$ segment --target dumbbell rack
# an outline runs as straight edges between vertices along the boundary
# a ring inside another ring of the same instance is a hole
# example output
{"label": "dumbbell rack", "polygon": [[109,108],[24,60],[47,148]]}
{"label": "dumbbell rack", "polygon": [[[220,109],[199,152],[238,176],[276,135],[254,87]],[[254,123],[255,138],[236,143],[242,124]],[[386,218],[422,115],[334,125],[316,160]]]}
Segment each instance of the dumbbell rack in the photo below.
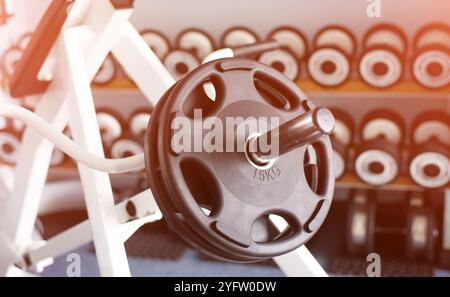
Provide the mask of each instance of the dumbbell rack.
{"label": "dumbbell rack", "polygon": [[[366,86],[362,81],[352,80],[337,88],[324,88],[309,80],[304,79],[298,81],[298,85],[319,105],[330,107],[341,107],[351,106],[354,115],[362,115],[373,109],[388,107],[401,114],[406,123],[410,124],[411,120],[419,113],[425,110],[430,106],[439,106],[443,109],[450,110],[449,88],[435,92],[427,91],[411,81],[405,81],[394,87],[381,91]],[[139,101],[145,104],[145,100],[134,85],[124,77],[119,77],[107,85],[95,87],[95,101],[101,107],[110,105],[123,111],[120,106],[124,106],[120,101],[125,98],[127,103],[131,101],[139,106]],[[351,173],[346,173],[337,183],[337,189],[390,190],[388,191],[423,192],[422,188],[416,185],[408,176],[403,174],[390,184],[382,187],[376,187],[370,186],[361,181],[357,176]],[[445,197],[444,219],[442,229],[443,234],[442,251],[444,266],[448,265],[448,254],[450,250],[450,198],[450,189],[443,189]],[[56,178],[61,176],[68,177],[75,176],[77,172],[74,165],[70,160],[51,170]],[[137,181],[143,177],[143,173],[135,174],[131,178]],[[412,106],[413,110],[404,111],[403,106]],[[356,124],[360,122],[361,118],[355,118]]]}
{"label": "dumbbell rack", "polygon": [[[440,92],[433,92],[427,91],[411,83],[405,82],[396,87],[391,88],[387,90],[374,92],[370,88],[362,86],[357,82],[350,82],[347,86],[343,86],[334,92],[325,92],[319,87],[314,86],[308,94],[321,104],[328,107],[344,107],[351,106],[352,117],[357,127],[362,119],[362,115],[366,114],[372,110],[383,108],[388,108],[400,114],[406,124],[407,130],[405,133],[410,133],[411,123],[414,117],[431,107],[438,107],[442,110],[450,111],[450,100],[447,89]],[[347,173],[337,181],[337,188],[348,190],[374,190],[404,192],[425,192],[426,190],[414,183],[408,175],[404,173],[391,183],[381,187],[370,186],[361,181],[354,173]],[[444,197],[443,222],[441,231],[442,235],[441,259],[440,260],[442,266],[448,268],[448,254],[450,246],[450,231],[449,227],[450,219],[450,188],[435,190],[442,193]],[[350,148],[350,155],[354,153],[354,149]],[[400,164],[401,168],[407,166],[407,164]],[[403,155],[407,154],[407,150],[403,150]],[[360,139],[355,139],[357,144]]]}
{"label": "dumbbell rack", "polygon": [[[387,107],[400,114],[409,130],[412,121],[418,114],[432,107],[450,111],[450,88],[437,91],[429,91],[410,81],[405,81],[394,87],[382,91],[366,86],[362,81],[352,80],[337,88],[329,89],[320,86],[309,80],[299,80],[297,83],[302,90],[319,105],[331,108],[351,106],[352,115],[356,125],[358,126],[364,114],[375,109]],[[370,186],[362,181],[353,173],[348,172],[336,182],[337,189],[348,190],[353,189],[410,192],[422,192],[427,191],[413,182],[407,173],[400,174],[392,183],[381,187]],[[450,188],[434,190],[443,193],[444,201],[442,233],[442,250],[441,263],[444,267],[448,267],[448,253],[450,253]],[[106,86],[96,88],[97,93],[100,97],[121,93],[129,97],[135,97],[138,102],[140,95],[135,91],[135,87],[125,79],[118,78]],[[408,105],[408,109],[402,108]],[[407,165],[402,163],[401,167]],[[402,153],[407,153],[405,149]]]}
{"label": "dumbbell rack", "polygon": [[[326,89],[319,86],[313,82],[305,79],[298,82],[299,86],[312,98],[316,100],[319,105],[332,106],[351,106],[354,114],[363,114],[369,105],[371,110],[380,107],[389,107],[402,114],[406,122],[410,122],[413,116],[429,105],[434,107],[438,106],[450,110],[449,88],[436,92],[428,92],[416,84],[410,81],[403,82],[396,86],[387,90],[381,91],[366,87],[361,81],[353,80],[338,88]],[[403,175],[389,185],[379,188],[371,187],[360,181],[358,177],[350,173],[343,176],[337,183],[338,189],[373,189],[403,191],[422,191],[422,189],[414,184],[409,177]],[[109,85],[97,88],[95,92],[96,101],[103,101],[102,97],[110,97],[113,106],[117,101],[115,97],[125,96],[134,97],[139,101],[140,96],[133,85],[126,78],[118,78]],[[449,253],[450,249],[450,207],[450,189],[440,190],[445,193],[445,202],[443,231],[444,235],[443,250]],[[67,176],[67,172],[75,174],[75,168],[71,162],[67,161],[59,167],[52,170],[56,176],[63,175]],[[305,30],[311,31],[317,24],[318,20],[309,20]],[[406,114],[400,107],[406,105],[414,107],[414,113]],[[343,22],[342,18],[346,21],[345,13],[341,16],[334,18],[329,22]],[[155,24],[165,23],[157,20],[165,15],[158,10],[159,17],[153,18]],[[258,23],[258,17],[256,13],[253,20],[248,20],[249,24]],[[266,24],[257,30],[259,31],[269,29],[270,24]],[[217,31],[222,24],[212,25],[211,30]],[[168,31],[178,30],[174,24]],[[136,23],[144,24],[138,17]],[[144,1],[140,1],[138,5],[143,5]],[[204,18],[197,18],[202,22]],[[354,29],[358,31],[363,28]],[[310,15],[317,15],[316,12]],[[367,4],[363,3],[363,7]]]}
{"label": "dumbbell rack", "polygon": [[[358,81],[351,81],[335,90],[326,90],[310,81],[302,80],[297,83],[318,105],[330,107],[351,106],[355,115],[363,115],[370,109],[388,106],[402,115],[408,124],[418,113],[430,106],[440,106],[444,109],[450,110],[450,99],[447,92],[419,92],[419,86],[413,93],[409,88],[411,84],[407,83],[382,92],[375,92]],[[145,102],[144,97],[140,94],[135,86],[125,79],[117,79],[107,86],[94,88],[94,97],[99,106],[108,106],[111,102],[111,97],[117,97],[112,100],[116,109],[120,104],[120,98],[126,98],[127,102]],[[390,190],[388,191],[422,192],[424,188],[418,187],[407,175],[401,175],[392,183],[381,188],[367,185],[352,173],[347,173],[336,182],[337,189]],[[442,262],[446,267],[448,263],[448,253],[450,253],[450,188],[442,189],[445,198],[444,217],[442,228],[443,237],[442,244]],[[61,165],[50,170],[50,176],[57,179],[62,178],[76,178],[77,172],[73,161],[66,161]],[[143,173],[127,175],[127,181],[134,184],[144,177]],[[400,108],[406,104],[414,107],[414,111],[406,112]],[[118,176],[117,181],[121,180],[125,176]],[[361,119],[354,118],[357,124]],[[84,201],[80,201],[81,206]]]}

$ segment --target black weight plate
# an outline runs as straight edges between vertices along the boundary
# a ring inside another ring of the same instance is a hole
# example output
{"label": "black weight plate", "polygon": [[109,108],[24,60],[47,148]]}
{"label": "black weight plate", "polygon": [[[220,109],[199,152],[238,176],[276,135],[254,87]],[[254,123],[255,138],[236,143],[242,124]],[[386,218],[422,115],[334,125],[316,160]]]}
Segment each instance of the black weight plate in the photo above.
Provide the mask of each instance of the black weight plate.
{"label": "black weight plate", "polygon": [[[171,153],[170,120],[173,115],[185,112],[182,107],[193,86],[203,85],[211,75],[220,80],[221,75],[227,77],[224,81],[228,84],[226,105],[221,98],[216,98],[217,105],[223,109],[216,113],[220,115],[245,116],[251,109],[253,115],[258,112],[270,117],[276,111],[282,120],[286,121],[305,112],[298,103],[305,98],[291,82],[272,69],[259,63],[244,59],[224,59],[207,64],[194,71],[188,78],[181,81],[173,90],[171,95],[174,99],[166,107],[160,118],[157,144],[162,177],[167,190],[183,216],[196,231],[218,248],[246,257],[265,258],[280,255],[296,248],[309,239],[323,221],[328,210],[333,191],[334,181],[332,177],[332,161],[331,146],[328,138],[324,138],[316,143],[322,153],[319,159],[324,164],[325,174],[323,181],[323,192],[316,194],[309,189],[304,174],[300,170],[305,149],[299,151],[299,153],[280,157],[279,164],[286,164],[287,168],[292,167],[299,169],[294,174],[282,178],[277,185],[271,184],[270,188],[278,188],[278,192],[263,185],[248,187],[248,176],[239,171],[241,154],[237,157],[229,153],[182,155],[192,160],[196,158],[201,160],[192,166],[212,166],[213,170],[206,169],[213,177],[204,184],[206,189],[214,183],[220,187],[220,193],[226,193],[227,197],[218,212],[210,216],[205,215],[195,200],[186,182],[181,168],[183,160]],[[247,223],[247,232],[254,220],[265,214],[279,211],[290,215],[296,232],[291,236],[277,241],[262,244],[254,242],[249,236],[241,236],[231,230],[240,226],[229,227],[234,217],[240,214],[223,207],[232,205],[238,211],[251,212],[252,218],[245,222],[245,215],[236,223],[240,225]],[[295,98],[290,111],[273,108],[252,88],[245,88],[241,81],[249,83],[249,71],[252,75],[261,74],[273,79],[276,87],[288,93],[288,98]],[[227,164],[238,164],[234,168],[236,176],[223,174],[229,170],[220,171]],[[312,199],[298,199],[295,193],[302,193]],[[243,197],[234,192],[238,188],[248,194]],[[220,85],[215,88],[220,97],[224,93]],[[268,198],[271,193],[281,200],[275,200]],[[249,100],[237,100],[240,96]],[[251,201],[251,197],[260,197]],[[219,233],[227,234],[228,238]],[[242,177],[238,181],[237,176]],[[301,220],[296,216],[302,216]],[[314,230],[308,229],[314,226]],[[197,178],[201,179],[200,173]],[[297,184],[299,178],[301,182]]]}

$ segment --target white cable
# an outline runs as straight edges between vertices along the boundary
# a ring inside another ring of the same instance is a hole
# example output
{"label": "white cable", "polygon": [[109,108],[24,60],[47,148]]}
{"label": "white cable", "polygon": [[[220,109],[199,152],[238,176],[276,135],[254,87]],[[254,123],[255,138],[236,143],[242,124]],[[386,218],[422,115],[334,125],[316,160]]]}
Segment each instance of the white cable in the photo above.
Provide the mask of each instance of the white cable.
{"label": "white cable", "polygon": [[130,157],[119,159],[107,159],[93,155],[77,144],[69,138],[56,130],[49,124],[32,112],[22,107],[11,104],[0,103],[0,116],[11,118],[21,121],[34,130],[43,137],[53,143],[62,151],[75,160],[97,170],[114,174],[123,173],[141,170],[145,167],[144,154],[140,154]]}

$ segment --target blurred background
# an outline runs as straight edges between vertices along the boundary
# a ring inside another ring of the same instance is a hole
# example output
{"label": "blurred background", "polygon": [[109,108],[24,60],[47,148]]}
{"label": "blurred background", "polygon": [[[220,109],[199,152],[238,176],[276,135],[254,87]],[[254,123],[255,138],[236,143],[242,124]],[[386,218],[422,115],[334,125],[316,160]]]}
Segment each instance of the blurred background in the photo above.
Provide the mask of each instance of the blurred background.
{"label": "blurred background", "polygon": [[[237,46],[270,39],[279,40],[284,46],[282,50],[273,51],[254,58],[272,66],[294,81],[318,105],[331,108],[337,119],[337,126],[332,138],[335,155],[337,187],[331,213],[318,235],[307,245],[328,272],[335,275],[366,275],[367,254],[376,253],[382,256],[383,276],[450,276],[450,164],[450,22],[450,3],[446,0],[320,0],[259,0],[235,1],[167,0],[163,2],[136,0],[132,21],[150,46],[173,75],[179,79],[201,64],[206,55],[219,48]],[[143,227],[127,244],[133,276],[282,276],[281,272],[272,262],[250,265],[225,264],[202,256],[185,245],[162,221]],[[114,58],[110,55],[92,84],[107,157],[118,158],[143,151],[143,131],[139,127],[140,120],[150,118],[152,109]],[[40,98],[31,97],[14,99],[9,96],[9,80],[29,41],[33,31],[51,1],[0,0],[0,100],[33,109]],[[86,218],[82,193],[76,166],[70,158],[56,149],[44,195],[38,224],[45,237],[50,237]],[[0,119],[0,155],[1,175],[0,217],[8,196],[8,174],[14,167],[24,127],[18,122]],[[116,198],[118,202],[147,188],[144,172],[112,176]],[[93,248],[88,246],[81,248],[83,276],[98,275]],[[64,275],[66,262],[64,256],[43,273],[49,276]]]}

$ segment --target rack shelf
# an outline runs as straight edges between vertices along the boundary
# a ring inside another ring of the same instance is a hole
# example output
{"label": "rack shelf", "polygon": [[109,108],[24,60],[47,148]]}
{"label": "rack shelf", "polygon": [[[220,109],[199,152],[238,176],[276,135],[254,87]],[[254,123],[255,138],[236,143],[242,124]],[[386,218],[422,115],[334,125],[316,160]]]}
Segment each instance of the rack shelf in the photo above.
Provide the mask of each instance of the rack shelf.
{"label": "rack shelf", "polygon": [[[391,183],[383,186],[372,186],[367,184],[362,181],[353,173],[347,173],[336,182],[336,187],[342,189],[367,189],[382,190],[405,191],[424,191],[424,189],[416,184],[408,176],[400,176]],[[49,180],[58,180],[68,178],[76,178],[77,173],[77,169],[75,165],[72,161],[69,160],[58,166],[50,168]],[[138,177],[145,178],[145,172],[141,171],[141,172],[125,174],[111,175],[123,178],[128,176],[131,177]],[[0,166],[11,166],[4,163],[0,162]],[[445,191],[446,189],[441,189],[441,191]]]}
{"label": "rack shelf", "polygon": [[[384,94],[424,94],[442,96],[448,97],[450,92],[450,87],[438,90],[429,90],[419,85],[413,81],[404,81],[392,87],[382,90],[371,87],[367,85],[361,80],[351,80],[341,86],[334,88],[325,88],[310,80],[300,80],[296,82],[298,86],[302,88],[303,91],[308,92],[318,92],[322,93],[326,92],[331,93],[335,92],[338,93],[376,93],[377,95]],[[103,86],[95,86],[95,89],[102,90],[115,90],[120,89],[133,90],[137,90],[137,88],[132,82],[125,78],[118,78],[107,85]]]}
{"label": "rack shelf", "polygon": [[[368,190],[375,189],[373,190],[402,191],[424,191],[424,189],[416,184],[410,178],[406,176],[400,176],[391,183],[387,185],[381,186],[371,186],[365,183],[358,178],[355,174],[351,173],[346,173],[343,177],[336,181],[336,187],[339,189],[364,189]],[[51,179],[75,178],[77,171],[73,163],[66,163],[62,166],[57,167],[50,169],[50,175]],[[136,173],[124,174],[116,175],[112,175],[122,178],[130,177],[135,178],[137,177],[142,178],[146,178],[145,173],[143,172]],[[446,189],[442,189],[439,191],[443,191]]]}
{"label": "rack shelf", "polygon": [[336,188],[347,189],[367,189],[395,191],[424,191],[424,188],[419,186],[412,180],[406,176],[400,176],[391,183],[387,185],[381,186],[372,186],[365,183],[358,178],[355,174],[351,173],[347,173],[336,182]]}

